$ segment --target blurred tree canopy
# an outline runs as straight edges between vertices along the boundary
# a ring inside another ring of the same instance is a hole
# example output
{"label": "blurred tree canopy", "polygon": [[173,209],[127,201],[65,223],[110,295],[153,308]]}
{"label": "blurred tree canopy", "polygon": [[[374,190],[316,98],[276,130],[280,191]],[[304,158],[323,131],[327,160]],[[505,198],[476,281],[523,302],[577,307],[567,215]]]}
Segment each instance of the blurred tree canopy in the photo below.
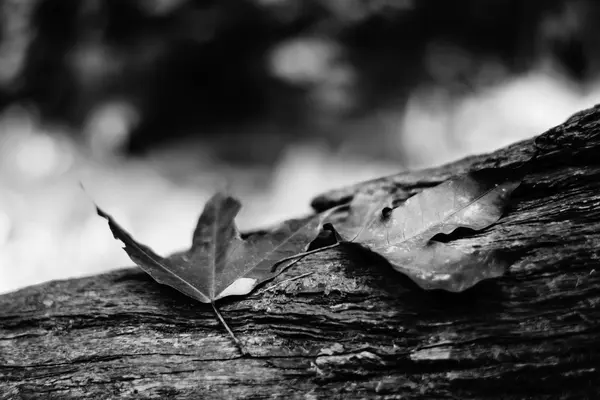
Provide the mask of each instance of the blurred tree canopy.
{"label": "blurred tree canopy", "polygon": [[136,153],[170,139],[188,135],[213,134],[253,124],[276,131],[278,135],[325,135],[335,142],[337,136],[329,132],[342,121],[359,118],[392,104],[401,107],[408,93],[419,83],[442,85],[456,95],[496,83],[511,74],[523,72],[542,62],[550,62],[566,75],[582,84],[596,77],[600,58],[599,31],[600,4],[592,0],[465,0],[459,1],[409,0],[4,0],[0,5],[0,108],[18,102],[33,105],[44,120],[67,124],[78,129],[93,121],[93,116],[112,104],[126,105],[118,109],[128,134],[123,149]]}

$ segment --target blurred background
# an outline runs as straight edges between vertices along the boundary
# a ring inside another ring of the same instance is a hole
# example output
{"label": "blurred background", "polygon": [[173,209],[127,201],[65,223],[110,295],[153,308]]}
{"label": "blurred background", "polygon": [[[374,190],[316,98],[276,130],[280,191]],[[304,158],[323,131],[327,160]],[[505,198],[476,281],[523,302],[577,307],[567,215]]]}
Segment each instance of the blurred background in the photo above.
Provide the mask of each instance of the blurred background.
{"label": "blurred background", "polygon": [[309,199],[325,190],[408,169],[441,164],[469,154],[486,152],[534,135],[564,121],[571,113],[595,104],[600,96],[600,2],[588,0],[227,0],[1,0],[0,5],[0,293],[47,280],[87,275],[133,264],[110,234],[106,222],[95,215],[92,200],[101,206],[136,237],[162,255],[188,247],[195,222],[210,194],[226,187],[244,202],[238,222],[244,231],[310,212]]}

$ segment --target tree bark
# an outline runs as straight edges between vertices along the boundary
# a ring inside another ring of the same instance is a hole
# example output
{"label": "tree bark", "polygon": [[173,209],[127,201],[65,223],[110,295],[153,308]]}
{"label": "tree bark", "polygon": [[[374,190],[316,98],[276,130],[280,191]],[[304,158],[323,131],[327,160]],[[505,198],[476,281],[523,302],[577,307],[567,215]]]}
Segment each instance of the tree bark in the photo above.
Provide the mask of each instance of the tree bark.
{"label": "tree bark", "polygon": [[[248,297],[224,300],[220,304],[224,317],[252,356],[242,357],[210,308],[157,283],[136,267],[93,277],[45,283],[0,296],[0,398],[167,398],[202,399],[215,398],[274,399],[363,398],[550,399],[597,398],[600,388],[600,106],[579,113],[535,139],[524,141],[490,154],[471,157],[441,167],[390,176],[329,193],[315,199],[313,206],[319,211],[350,200],[357,191],[393,192],[399,201],[459,173],[489,167],[515,167],[535,157],[521,186],[514,193],[511,208],[496,225],[462,240],[469,245],[504,250],[514,261],[505,277],[481,283],[462,294],[423,291],[375,257],[350,249],[338,249],[310,255]],[[312,273],[294,281],[289,278]]]}

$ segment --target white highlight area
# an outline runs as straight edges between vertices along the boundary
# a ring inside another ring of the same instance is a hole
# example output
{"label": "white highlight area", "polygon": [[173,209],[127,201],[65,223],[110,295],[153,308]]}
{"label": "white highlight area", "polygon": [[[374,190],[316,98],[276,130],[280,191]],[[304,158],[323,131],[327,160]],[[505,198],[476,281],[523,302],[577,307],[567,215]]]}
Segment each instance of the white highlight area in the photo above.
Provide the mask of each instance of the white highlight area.
{"label": "white highlight area", "polygon": [[228,296],[235,295],[244,295],[249,293],[256,285],[257,280],[250,278],[240,278],[235,281],[218,295],[215,300]]}

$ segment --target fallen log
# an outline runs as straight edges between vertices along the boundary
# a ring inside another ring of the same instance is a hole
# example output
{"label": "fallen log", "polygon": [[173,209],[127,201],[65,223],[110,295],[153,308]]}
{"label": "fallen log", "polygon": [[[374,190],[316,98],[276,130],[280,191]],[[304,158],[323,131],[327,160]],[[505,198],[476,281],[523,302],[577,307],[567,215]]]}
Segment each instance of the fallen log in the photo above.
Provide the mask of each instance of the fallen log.
{"label": "fallen log", "polygon": [[221,311],[251,356],[242,357],[209,306],[194,301],[165,286],[159,285],[137,267],[86,278],[49,282],[0,296],[0,395],[1,399],[38,398],[236,398],[273,399],[362,398],[551,399],[596,398],[600,388],[600,106],[580,112],[542,135],[491,153],[472,157],[440,167],[394,175],[324,194],[313,201],[314,209],[321,210],[349,201],[357,192],[391,192],[401,201],[456,174],[483,168],[519,166],[535,157],[521,186],[514,193],[511,208],[497,224],[463,240],[470,245],[502,250],[515,260],[504,278],[483,282],[461,294],[422,290],[377,258],[351,249],[337,249],[311,255],[248,297],[222,300]]}

